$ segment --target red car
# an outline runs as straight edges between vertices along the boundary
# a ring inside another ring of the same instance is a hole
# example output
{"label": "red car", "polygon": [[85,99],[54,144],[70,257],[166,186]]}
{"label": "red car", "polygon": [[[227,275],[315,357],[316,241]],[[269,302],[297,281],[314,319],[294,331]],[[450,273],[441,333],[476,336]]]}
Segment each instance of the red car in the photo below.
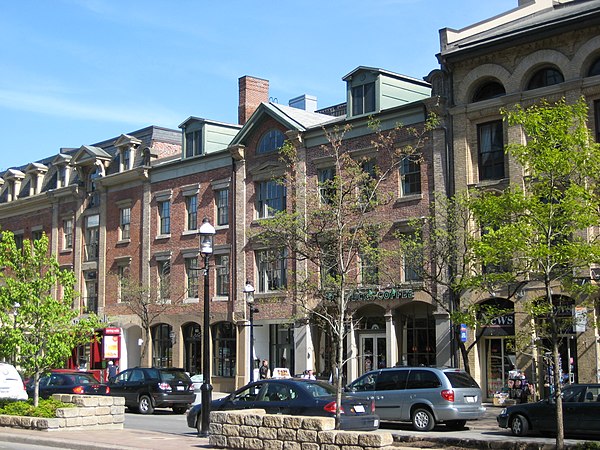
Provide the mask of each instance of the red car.
{"label": "red car", "polygon": [[[62,369],[52,370],[49,375],[40,377],[39,392],[40,398],[48,398],[55,394],[75,394],[98,395],[110,395],[110,390],[109,386],[98,381],[94,375],[90,372]],[[34,387],[33,379],[29,379],[26,384],[26,389],[29,397],[33,397]]]}

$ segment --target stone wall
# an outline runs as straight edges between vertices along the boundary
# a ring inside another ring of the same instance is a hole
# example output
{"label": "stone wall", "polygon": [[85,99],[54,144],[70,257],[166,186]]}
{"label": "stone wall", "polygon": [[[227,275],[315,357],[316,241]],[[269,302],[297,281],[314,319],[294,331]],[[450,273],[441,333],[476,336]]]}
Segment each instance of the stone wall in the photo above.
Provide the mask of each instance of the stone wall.
{"label": "stone wall", "polygon": [[233,449],[262,450],[340,450],[345,449],[360,450],[385,449],[392,446],[393,440],[391,433],[378,431],[372,432],[345,431],[335,430],[335,422],[333,418],[266,414],[262,409],[237,411],[212,411],[210,417],[209,440],[211,447]]}
{"label": "stone wall", "polygon": [[17,428],[34,429],[46,431],[86,429],[123,429],[125,407],[123,397],[56,394],[52,397],[65,403],[72,403],[77,407],[61,408],[57,409],[57,418],[46,418],[0,415],[0,426]]}

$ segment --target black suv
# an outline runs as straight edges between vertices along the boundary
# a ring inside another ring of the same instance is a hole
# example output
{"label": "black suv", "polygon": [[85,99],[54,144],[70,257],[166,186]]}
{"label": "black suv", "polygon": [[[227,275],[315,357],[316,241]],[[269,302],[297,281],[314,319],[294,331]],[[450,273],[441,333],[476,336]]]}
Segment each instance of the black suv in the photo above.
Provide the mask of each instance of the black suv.
{"label": "black suv", "polygon": [[186,412],[190,404],[194,402],[195,396],[193,384],[190,378],[184,370],[179,368],[150,368],[136,367],[123,371],[109,381],[110,395],[115,396],[121,396],[125,398],[125,404],[128,408],[136,409],[142,414],[152,414],[155,408],[171,407],[176,414],[182,414]]}

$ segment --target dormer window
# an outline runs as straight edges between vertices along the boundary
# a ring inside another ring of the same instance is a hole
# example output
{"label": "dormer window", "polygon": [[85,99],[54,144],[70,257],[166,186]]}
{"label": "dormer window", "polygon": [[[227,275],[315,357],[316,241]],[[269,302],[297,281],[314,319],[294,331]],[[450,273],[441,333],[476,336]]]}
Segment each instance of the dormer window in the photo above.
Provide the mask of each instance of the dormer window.
{"label": "dormer window", "polygon": [[130,169],[131,167],[131,149],[129,148],[123,148],[120,155],[121,161],[121,171],[126,171]]}
{"label": "dormer window", "polygon": [[57,187],[62,187],[66,186],[66,166],[59,166],[57,169]]}
{"label": "dormer window", "polygon": [[362,85],[356,86],[352,88],[352,115],[360,115],[375,111],[375,82],[371,82]]}
{"label": "dormer window", "polygon": [[262,154],[274,152],[283,146],[285,140],[285,136],[280,130],[273,129],[266,132],[262,137],[259,143],[257,150],[257,154]]}
{"label": "dormer window", "polygon": [[202,130],[196,130],[196,131],[185,132],[185,158],[201,155],[202,153]]}

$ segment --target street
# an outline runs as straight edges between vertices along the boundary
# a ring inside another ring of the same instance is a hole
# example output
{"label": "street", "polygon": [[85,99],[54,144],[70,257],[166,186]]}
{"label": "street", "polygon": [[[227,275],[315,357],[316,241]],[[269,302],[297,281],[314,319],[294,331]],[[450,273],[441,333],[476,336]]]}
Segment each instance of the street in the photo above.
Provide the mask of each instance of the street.
{"label": "street", "polygon": [[[500,412],[500,408],[488,406],[485,418],[479,421],[468,422],[466,430],[456,431],[449,431],[440,425],[430,432],[425,433],[413,431],[411,424],[386,422],[382,423],[380,430],[388,431],[397,436],[394,440],[400,440],[406,445],[411,446],[411,439],[421,443],[429,437],[435,439],[456,440],[468,438],[475,440],[505,442],[528,442],[542,445],[547,444],[553,445],[555,441],[553,438],[534,435],[523,438],[514,437],[509,430],[498,428],[495,417]],[[157,409],[154,415],[141,415],[136,413],[126,412],[125,417],[125,429],[150,431],[187,436],[195,436],[197,431],[187,426],[186,415],[175,415],[171,409]],[[566,439],[565,443],[572,446],[589,439]]]}

